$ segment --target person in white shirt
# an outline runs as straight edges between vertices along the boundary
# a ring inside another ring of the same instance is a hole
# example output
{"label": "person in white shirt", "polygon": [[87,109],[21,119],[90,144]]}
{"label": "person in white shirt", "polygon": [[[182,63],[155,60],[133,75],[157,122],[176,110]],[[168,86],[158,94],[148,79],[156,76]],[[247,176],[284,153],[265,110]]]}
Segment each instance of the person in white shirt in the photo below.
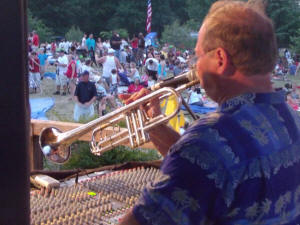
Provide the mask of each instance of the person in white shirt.
{"label": "person in white shirt", "polygon": [[121,50],[125,49],[125,46],[128,46],[128,42],[123,38],[122,37],[121,42],[120,48]]}
{"label": "person in white shirt", "polygon": [[66,95],[68,79],[66,75],[64,74],[67,72],[68,60],[68,59],[63,49],[61,49],[56,63],[54,64],[57,66],[56,83],[57,90],[52,94],[56,95],[60,95],[60,90],[61,86],[63,87],[63,91],[62,95]]}
{"label": "person in white shirt", "polygon": [[81,44],[81,49],[85,49],[86,50],[87,49],[86,42],[87,34],[85,33],[82,39]]}
{"label": "person in white shirt", "polygon": [[107,50],[111,48],[109,41],[110,40],[105,40],[103,43],[103,47],[106,52],[109,51]]}
{"label": "person in white shirt", "polygon": [[89,59],[88,59],[84,62],[86,63],[81,66],[81,71],[88,71],[89,73],[89,78],[90,80],[94,80],[95,76],[100,76],[100,73],[91,66],[92,61]]}
{"label": "person in white shirt", "polygon": [[150,87],[154,85],[156,83],[155,80],[153,80],[152,76],[149,76],[148,79],[148,87]]}
{"label": "person in white shirt", "polygon": [[122,49],[120,53],[120,61],[121,65],[125,65],[126,61],[126,59],[128,55],[125,49]]}
{"label": "person in white shirt", "polygon": [[140,75],[138,69],[136,67],[136,63],[132,62],[130,64],[130,71],[127,75],[128,79],[130,82],[134,82],[135,78],[139,78],[140,80]]}
{"label": "person in white shirt", "polygon": [[118,90],[119,76],[117,75],[117,71],[116,69],[112,69],[111,73],[111,77],[109,78],[111,78],[110,93],[115,96],[118,94]]}
{"label": "person in white shirt", "polygon": [[111,73],[112,69],[116,69],[118,70],[122,69],[122,67],[118,59],[114,55],[114,51],[113,49],[109,49],[108,51],[108,55],[100,58],[96,58],[97,63],[101,63],[103,66],[103,73],[102,77],[106,80],[107,83],[110,87],[111,81]]}
{"label": "person in white shirt", "polygon": [[148,58],[145,63],[145,66],[148,72],[149,76],[151,76],[156,82],[157,78],[157,75],[159,63],[157,59],[153,58]]}

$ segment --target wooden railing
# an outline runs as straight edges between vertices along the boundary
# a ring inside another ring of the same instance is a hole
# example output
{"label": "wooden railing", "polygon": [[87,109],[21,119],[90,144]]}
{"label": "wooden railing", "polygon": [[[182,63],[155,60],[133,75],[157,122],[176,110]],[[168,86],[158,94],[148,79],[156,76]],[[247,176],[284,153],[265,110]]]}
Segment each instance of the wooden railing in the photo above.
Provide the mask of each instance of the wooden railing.
{"label": "wooden railing", "polygon": [[[39,136],[43,128],[48,127],[53,127],[57,128],[63,132],[76,128],[83,124],[77,123],[64,122],[54,121],[48,121],[31,119],[31,124],[30,146],[30,164],[31,170],[43,169],[43,155],[40,149],[38,141],[39,140]],[[84,141],[88,141],[88,143],[91,139],[92,130],[79,138],[79,140]],[[155,149],[154,145],[150,142],[139,147],[144,148],[150,148]],[[104,135],[109,135],[113,132],[111,127],[109,127],[104,130]],[[122,130],[121,131],[126,128],[120,128]],[[123,145],[129,145],[129,143],[125,144]]]}

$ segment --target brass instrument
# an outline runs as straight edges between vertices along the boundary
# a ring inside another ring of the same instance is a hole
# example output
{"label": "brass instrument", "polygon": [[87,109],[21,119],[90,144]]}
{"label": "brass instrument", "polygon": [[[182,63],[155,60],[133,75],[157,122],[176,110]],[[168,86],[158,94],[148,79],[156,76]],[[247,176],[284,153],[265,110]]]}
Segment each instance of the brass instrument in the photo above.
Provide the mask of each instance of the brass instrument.
{"label": "brass instrument", "polygon": [[[151,87],[152,92],[149,94],[133,102],[107,114],[88,123],[69,131],[63,133],[58,129],[54,127],[48,127],[43,129],[39,137],[39,143],[42,151],[46,158],[55,163],[64,163],[69,159],[71,151],[70,145],[81,136],[90,131],[92,131],[92,139],[90,145],[92,154],[99,155],[117,146],[125,143],[129,140],[131,147],[135,148],[149,141],[149,138],[147,132],[152,128],[168,121],[176,115],[180,108],[182,100],[180,93],[186,89],[199,83],[195,71],[192,70],[173,79],[173,83],[169,81],[168,85],[173,87],[177,83],[184,83],[184,84],[175,89],[170,87],[165,87],[163,81]],[[141,110],[141,106],[147,104],[152,100],[158,98],[160,101],[174,94],[177,107],[173,113],[167,116],[163,114],[161,114],[153,118],[149,118],[144,111]],[[122,131],[116,132],[112,135],[108,137],[106,136],[102,137],[101,132],[106,128],[110,126],[116,127],[119,122],[124,120],[126,121],[127,129]],[[99,141],[95,140],[100,136]]]}

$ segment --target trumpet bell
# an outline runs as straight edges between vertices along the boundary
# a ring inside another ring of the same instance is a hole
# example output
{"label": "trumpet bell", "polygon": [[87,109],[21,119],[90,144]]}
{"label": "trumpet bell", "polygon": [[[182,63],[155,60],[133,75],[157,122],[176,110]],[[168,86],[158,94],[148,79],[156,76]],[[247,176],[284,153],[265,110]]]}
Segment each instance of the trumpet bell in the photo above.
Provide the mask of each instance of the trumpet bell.
{"label": "trumpet bell", "polygon": [[71,148],[69,144],[66,143],[58,144],[59,140],[58,140],[62,133],[59,129],[52,127],[48,127],[44,129],[43,129],[40,135],[39,139],[39,143],[41,147],[42,151],[46,158],[52,162],[59,164],[62,164],[66,162],[70,157],[71,152]]}

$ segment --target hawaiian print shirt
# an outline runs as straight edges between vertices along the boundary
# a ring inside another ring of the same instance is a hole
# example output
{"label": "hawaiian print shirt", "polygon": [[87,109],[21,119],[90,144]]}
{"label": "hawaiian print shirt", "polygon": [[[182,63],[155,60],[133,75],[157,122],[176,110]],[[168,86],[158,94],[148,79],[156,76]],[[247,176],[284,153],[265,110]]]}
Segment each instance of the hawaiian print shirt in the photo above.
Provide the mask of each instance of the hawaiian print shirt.
{"label": "hawaiian print shirt", "polygon": [[172,146],[164,160],[161,168],[162,176],[150,186],[146,188],[139,202],[133,209],[134,217],[142,224],[165,225],[173,224],[184,225],[194,224],[201,225],[246,225],[250,224],[271,225],[287,224],[294,225],[300,224],[300,119],[296,112],[287,106],[283,93],[275,92],[274,93],[246,94],[229,100],[220,106],[217,112],[196,121],[184,134],[177,143]]}

